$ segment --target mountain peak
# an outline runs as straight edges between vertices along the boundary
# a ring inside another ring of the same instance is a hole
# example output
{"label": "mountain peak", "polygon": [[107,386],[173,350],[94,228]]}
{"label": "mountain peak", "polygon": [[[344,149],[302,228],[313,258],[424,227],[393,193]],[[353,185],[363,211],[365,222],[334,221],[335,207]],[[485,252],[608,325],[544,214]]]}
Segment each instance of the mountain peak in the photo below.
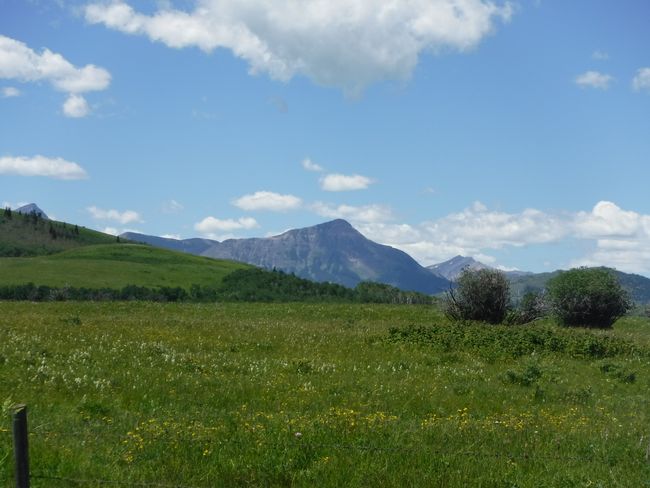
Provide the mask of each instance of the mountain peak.
{"label": "mountain peak", "polygon": [[42,218],[49,221],[47,214],[34,203],[30,203],[13,210],[18,213],[20,213],[25,215],[30,214],[34,212]]}
{"label": "mountain peak", "polygon": [[463,270],[463,269],[468,268],[473,270],[477,270],[489,268],[490,267],[478,261],[473,258],[460,255],[458,255],[444,262],[433,265],[427,267],[428,270],[437,275],[445,278],[451,281],[455,281]]}
{"label": "mountain peak", "polygon": [[349,222],[343,219],[335,219],[330,221],[319,224],[315,227],[325,228],[327,229],[338,230],[349,230],[351,229],[356,230]]}

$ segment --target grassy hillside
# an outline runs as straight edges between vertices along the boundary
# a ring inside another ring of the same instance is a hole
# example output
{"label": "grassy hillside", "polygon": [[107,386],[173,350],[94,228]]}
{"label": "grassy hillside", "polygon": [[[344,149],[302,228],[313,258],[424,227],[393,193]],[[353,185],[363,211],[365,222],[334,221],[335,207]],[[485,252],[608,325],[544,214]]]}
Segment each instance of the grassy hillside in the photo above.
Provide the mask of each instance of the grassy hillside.
{"label": "grassy hillside", "polygon": [[[24,402],[29,405],[31,463],[36,487],[98,486],[149,483],[197,487],[235,486],[358,487],[376,486],[507,487],[649,486],[650,468],[647,458],[650,406],[649,320],[622,318],[611,331],[566,330],[549,323],[527,327],[453,326],[433,308],[377,305],[76,303],[0,303],[0,403]],[[12,486],[11,420],[6,415],[0,418],[0,486]],[[73,482],[54,478],[92,481]]]}
{"label": "grassy hillside", "polygon": [[223,277],[235,270],[250,268],[250,266],[234,262],[204,258],[142,245],[130,244],[108,244],[80,247],[53,255],[27,258],[0,258],[0,285],[12,285],[32,282],[37,285],[45,285],[55,287],[68,286],[94,288],[120,288],[129,284],[150,287],[159,287],[163,286],[188,288],[193,284],[208,286],[214,286],[220,283]]}
{"label": "grassy hillside", "polygon": [[116,237],[62,222],[46,220],[30,215],[23,215],[12,211],[10,216],[4,211],[0,211],[0,257],[10,256],[14,257],[47,255],[82,246],[90,245],[116,243]]}

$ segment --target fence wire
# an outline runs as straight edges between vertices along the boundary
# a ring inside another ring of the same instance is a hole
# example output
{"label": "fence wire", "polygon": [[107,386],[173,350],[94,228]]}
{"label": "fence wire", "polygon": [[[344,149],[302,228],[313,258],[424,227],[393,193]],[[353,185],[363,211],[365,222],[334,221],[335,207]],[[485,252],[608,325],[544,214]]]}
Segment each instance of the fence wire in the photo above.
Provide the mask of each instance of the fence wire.
{"label": "fence wire", "polygon": [[30,478],[35,479],[54,481],[62,481],[70,484],[83,485],[95,484],[96,485],[106,485],[123,486],[149,488],[206,488],[196,486],[150,482],[134,482],[113,480],[91,479],[84,479],[64,477],[46,475],[42,474],[33,474]]}
{"label": "fence wire", "polygon": [[[294,435],[278,438],[278,447],[285,448],[366,452],[370,453],[423,452],[443,458],[465,457],[488,458],[498,460],[540,462],[548,460],[582,462],[601,462],[607,457],[603,453],[580,456],[570,456],[537,454],[530,452],[510,453],[473,450],[450,451],[431,445],[405,445],[385,446],[366,444],[328,443],[311,442],[303,437],[298,438]],[[155,482],[134,481],[58,476],[38,471],[30,475],[31,479],[47,482],[58,482],[71,486],[116,486],[148,488],[208,488],[212,485],[202,486]],[[99,441],[107,438],[123,440],[127,435],[116,432],[94,430],[65,431],[47,430],[41,429],[42,425],[29,432],[29,436],[39,438],[66,437],[82,438],[95,435]],[[163,440],[182,440],[198,443],[209,442],[219,446],[238,445],[246,445],[250,443],[237,439],[229,439],[212,435],[179,435],[170,433]],[[647,462],[650,456],[650,445],[647,450],[643,449],[641,456]],[[0,434],[12,435],[10,430],[0,428]],[[0,478],[0,483],[8,483],[12,478]]]}

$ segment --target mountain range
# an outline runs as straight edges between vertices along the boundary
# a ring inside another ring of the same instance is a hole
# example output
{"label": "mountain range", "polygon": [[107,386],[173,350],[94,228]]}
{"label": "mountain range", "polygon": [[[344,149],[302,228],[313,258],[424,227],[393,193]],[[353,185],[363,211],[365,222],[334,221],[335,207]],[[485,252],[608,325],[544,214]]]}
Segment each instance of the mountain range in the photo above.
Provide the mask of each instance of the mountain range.
{"label": "mountain range", "polygon": [[[353,287],[362,281],[374,281],[389,284],[398,288],[430,294],[439,294],[448,289],[458,277],[463,269],[490,269],[491,267],[471,257],[456,256],[447,261],[424,268],[407,254],[392,247],[376,243],[366,238],[345,220],[338,219],[311,227],[291,230],[277,236],[262,238],[231,239],[220,242],[215,240],[199,238],[179,240],[129,232],[122,234],[123,238],[156,246],[202,256],[238,261],[270,269],[278,269],[313,281],[327,281]],[[511,283],[512,296],[517,300],[527,291],[541,291],[549,280],[560,272],[546,273],[535,273],[515,270],[504,272]],[[617,274],[621,283],[630,293],[635,301],[642,303],[650,303],[650,279],[637,275],[611,270]]]}
{"label": "mountain range", "polygon": [[432,294],[436,294],[448,289],[450,283],[446,278],[433,274],[404,252],[388,246],[376,243],[366,238],[345,220],[338,219],[315,226],[292,230],[276,236],[264,238],[230,239],[222,242],[205,239],[193,239],[179,240],[156,237],[129,232],[119,236],[130,240],[209,257],[239,261],[269,269],[276,269],[295,274],[300,277],[320,282],[327,281],[353,287],[362,281],[373,281],[388,284],[404,290]]}

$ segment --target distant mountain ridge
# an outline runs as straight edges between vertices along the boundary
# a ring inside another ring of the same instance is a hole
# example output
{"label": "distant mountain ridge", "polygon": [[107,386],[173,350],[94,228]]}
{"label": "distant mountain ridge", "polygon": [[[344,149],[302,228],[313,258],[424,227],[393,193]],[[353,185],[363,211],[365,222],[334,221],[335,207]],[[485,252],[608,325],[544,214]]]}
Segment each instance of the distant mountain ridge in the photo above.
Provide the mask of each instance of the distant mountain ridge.
{"label": "distant mountain ridge", "polygon": [[485,269],[489,269],[490,267],[474,259],[475,258],[458,255],[449,260],[429,266],[425,269],[427,269],[434,274],[442,277],[450,281],[455,281],[464,269],[476,270]]}
{"label": "distant mountain ridge", "polygon": [[192,239],[180,240],[163,238],[134,233],[126,233],[121,236],[130,240],[209,257],[234,260],[270,269],[278,269],[314,281],[327,281],[353,287],[362,281],[372,281],[388,284],[405,290],[431,294],[436,294],[449,288],[449,281],[433,274],[416,262],[412,257],[400,250],[368,240],[345,220],[338,219],[306,228],[291,230],[277,236],[262,238],[231,239],[221,242],[204,239]]}
{"label": "distant mountain ridge", "polygon": [[[562,270],[557,270],[552,272],[536,273],[516,270],[504,272],[510,283],[511,295],[515,301],[520,300],[527,291],[538,292],[544,290],[548,281],[559,274]],[[428,270],[453,282],[458,278],[463,269],[468,268],[472,270],[489,269],[493,268],[472,258],[458,255],[447,261],[426,267]],[[614,273],[623,287],[628,291],[634,301],[641,304],[650,303],[650,279],[637,274],[627,273],[610,268],[605,268]]]}
{"label": "distant mountain ridge", "polygon": [[[451,281],[455,281],[460,275],[463,269],[467,268],[471,270],[490,269],[497,269],[476,260],[472,257],[469,257],[458,255],[446,261],[429,266],[426,268],[431,272],[437,275],[445,278]],[[505,275],[510,279],[514,279],[518,277],[530,275],[534,273],[517,270],[512,270],[510,271],[504,271]]]}
{"label": "distant mountain ridge", "polygon": [[[627,273],[606,267],[602,267],[613,273],[618,279],[621,286],[629,292],[632,299],[639,304],[643,304],[650,303],[650,279],[640,275],[631,273]],[[513,277],[510,280],[512,297],[520,298],[527,292],[531,291],[538,292],[544,289],[549,280],[553,278],[562,272],[560,269],[555,271],[543,273],[535,273],[523,276]]]}

